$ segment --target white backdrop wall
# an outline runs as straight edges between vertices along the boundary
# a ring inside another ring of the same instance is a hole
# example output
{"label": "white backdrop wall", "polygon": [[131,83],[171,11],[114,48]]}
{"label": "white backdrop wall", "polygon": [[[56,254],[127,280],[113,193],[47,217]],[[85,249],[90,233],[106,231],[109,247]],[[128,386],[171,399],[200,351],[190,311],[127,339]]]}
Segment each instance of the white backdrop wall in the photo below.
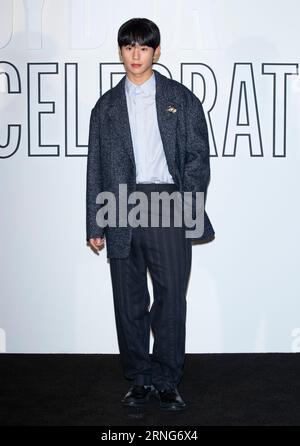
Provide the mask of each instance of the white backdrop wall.
{"label": "white backdrop wall", "polygon": [[41,352],[118,353],[109,268],[105,249],[97,257],[85,244],[85,193],[87,145],[90,111],[99,96],[118,82],[125,73],[118,58],[116,37],[119,26],[131,17],[148,17],[160,26],[162,55],[155,69],[187,85],[203,102],[210,133],[211,177],[206,208],[216,231],[216,238],[212,243],[192,247],[193,262],[187,297],[188,302],[186,351],[191,353],[212,352],[300,352],[299,211],[300,160],[299,141],[300,83],[298,73],[300,58],[299,1],[243,0],[149,0],[145,1],[59,0],[0,0],[0,164],[1,242],[0,352]]}

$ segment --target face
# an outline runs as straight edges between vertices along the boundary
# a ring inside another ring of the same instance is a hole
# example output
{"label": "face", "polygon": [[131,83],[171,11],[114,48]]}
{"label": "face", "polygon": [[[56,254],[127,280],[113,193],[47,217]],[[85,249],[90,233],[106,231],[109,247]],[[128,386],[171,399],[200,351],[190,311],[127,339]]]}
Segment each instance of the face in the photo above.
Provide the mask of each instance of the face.
{"label": "face", "polygon": [[157,47],[154,52],[153,48],[145,45],[139,45],[137,44],[133,46],[131,45],[122,46],[121,51],[119,47],[120,58],[124,65],[126,72],[133,77],[137,77],[140,78],[144,75],[150,74],[148,73],[152,71],[152,65],[158,58],[160,51],[160,47]]}

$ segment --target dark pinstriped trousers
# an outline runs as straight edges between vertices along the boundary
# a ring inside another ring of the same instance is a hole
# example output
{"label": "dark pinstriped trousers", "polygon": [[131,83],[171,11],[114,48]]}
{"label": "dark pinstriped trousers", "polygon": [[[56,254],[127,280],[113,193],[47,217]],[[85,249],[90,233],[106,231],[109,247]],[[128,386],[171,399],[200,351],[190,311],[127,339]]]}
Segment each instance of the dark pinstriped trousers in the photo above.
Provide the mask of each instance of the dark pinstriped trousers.
{"label": "dark pinstriped trousers", "polygon": [[[116,325],[120,355],[124,376],[134,384],[148,385],[153,384],[160,390],[176,387],[182,379],[185,355],[186,313],[186,294],[191,266],[192,250],[191,239],[185,238],[185,230],[183,226],[162,227],[161,222],[159,227],[140,227],[132,228],[132,238],[129,256],[125,258],[110,258],[110,265]],[[166,191],[170,193],[177,189],[175,184],[152,184],[136,184],[136,190],[145,192],[149,198],[151,191]],[[150,310],[150,297],[147,284],[147,268],[149,271],[153,286],[153,303]],[[153,354],[149,355],[150,337],[150,327],[154,337]],[[171,222],[173,213],[171,205]]]}

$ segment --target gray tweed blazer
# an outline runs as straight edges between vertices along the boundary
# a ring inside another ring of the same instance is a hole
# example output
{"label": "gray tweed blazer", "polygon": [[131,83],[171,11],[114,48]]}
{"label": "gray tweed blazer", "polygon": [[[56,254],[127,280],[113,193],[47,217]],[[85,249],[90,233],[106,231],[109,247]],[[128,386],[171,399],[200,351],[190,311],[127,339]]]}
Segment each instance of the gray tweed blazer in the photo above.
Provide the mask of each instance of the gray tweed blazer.
{"label": "gray tweed blazer", "polygon": [[[118,210],[118,196],[119,184],[126,183],[128,195],[135,190],[136,176],[136,170],[125,91],[125,82],[126,74],[117,85],[109,90],[100,97],[91,111],[89,131],[86,185],[86,239],[106,236],[107,258],[123,258],[128,256],[130,248],[132,229],[129,225],[125,227],[98,227],[96,220],[96,213],[102,205],[96,203],[96,198],[100,191],[112,191],[116,197],[116,206]],[[181,192],[190,191],[194,193],[198,191],[204,193],[206,199],[207,189],[210,177],[210,159],[208,133],[206,121],[201,102],[188,88],[176,80],[170,79],[153,69],[156,81],[156,95],[157,117],[163,145],[170,174]],[[204,217],[204,232],[201,238],[193,239],[193,243],[202,243],[214,239],[214,230],[205,210]],[[177,110],[174,114],[166,109],[171,105]]]}

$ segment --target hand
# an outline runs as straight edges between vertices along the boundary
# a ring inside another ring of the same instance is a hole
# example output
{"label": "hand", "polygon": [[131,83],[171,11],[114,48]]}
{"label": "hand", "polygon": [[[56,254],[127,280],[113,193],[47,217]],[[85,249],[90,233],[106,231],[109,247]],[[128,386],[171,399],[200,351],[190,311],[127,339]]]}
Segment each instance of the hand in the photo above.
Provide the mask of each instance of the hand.
{"label": "hand", "polygon": [[99,238],[95,238],[89,239],[89,245],[92,250],[98,255],[99,255],[98,252],[99,251],[104,248],[105,244],[105,237],[101,237]]}

